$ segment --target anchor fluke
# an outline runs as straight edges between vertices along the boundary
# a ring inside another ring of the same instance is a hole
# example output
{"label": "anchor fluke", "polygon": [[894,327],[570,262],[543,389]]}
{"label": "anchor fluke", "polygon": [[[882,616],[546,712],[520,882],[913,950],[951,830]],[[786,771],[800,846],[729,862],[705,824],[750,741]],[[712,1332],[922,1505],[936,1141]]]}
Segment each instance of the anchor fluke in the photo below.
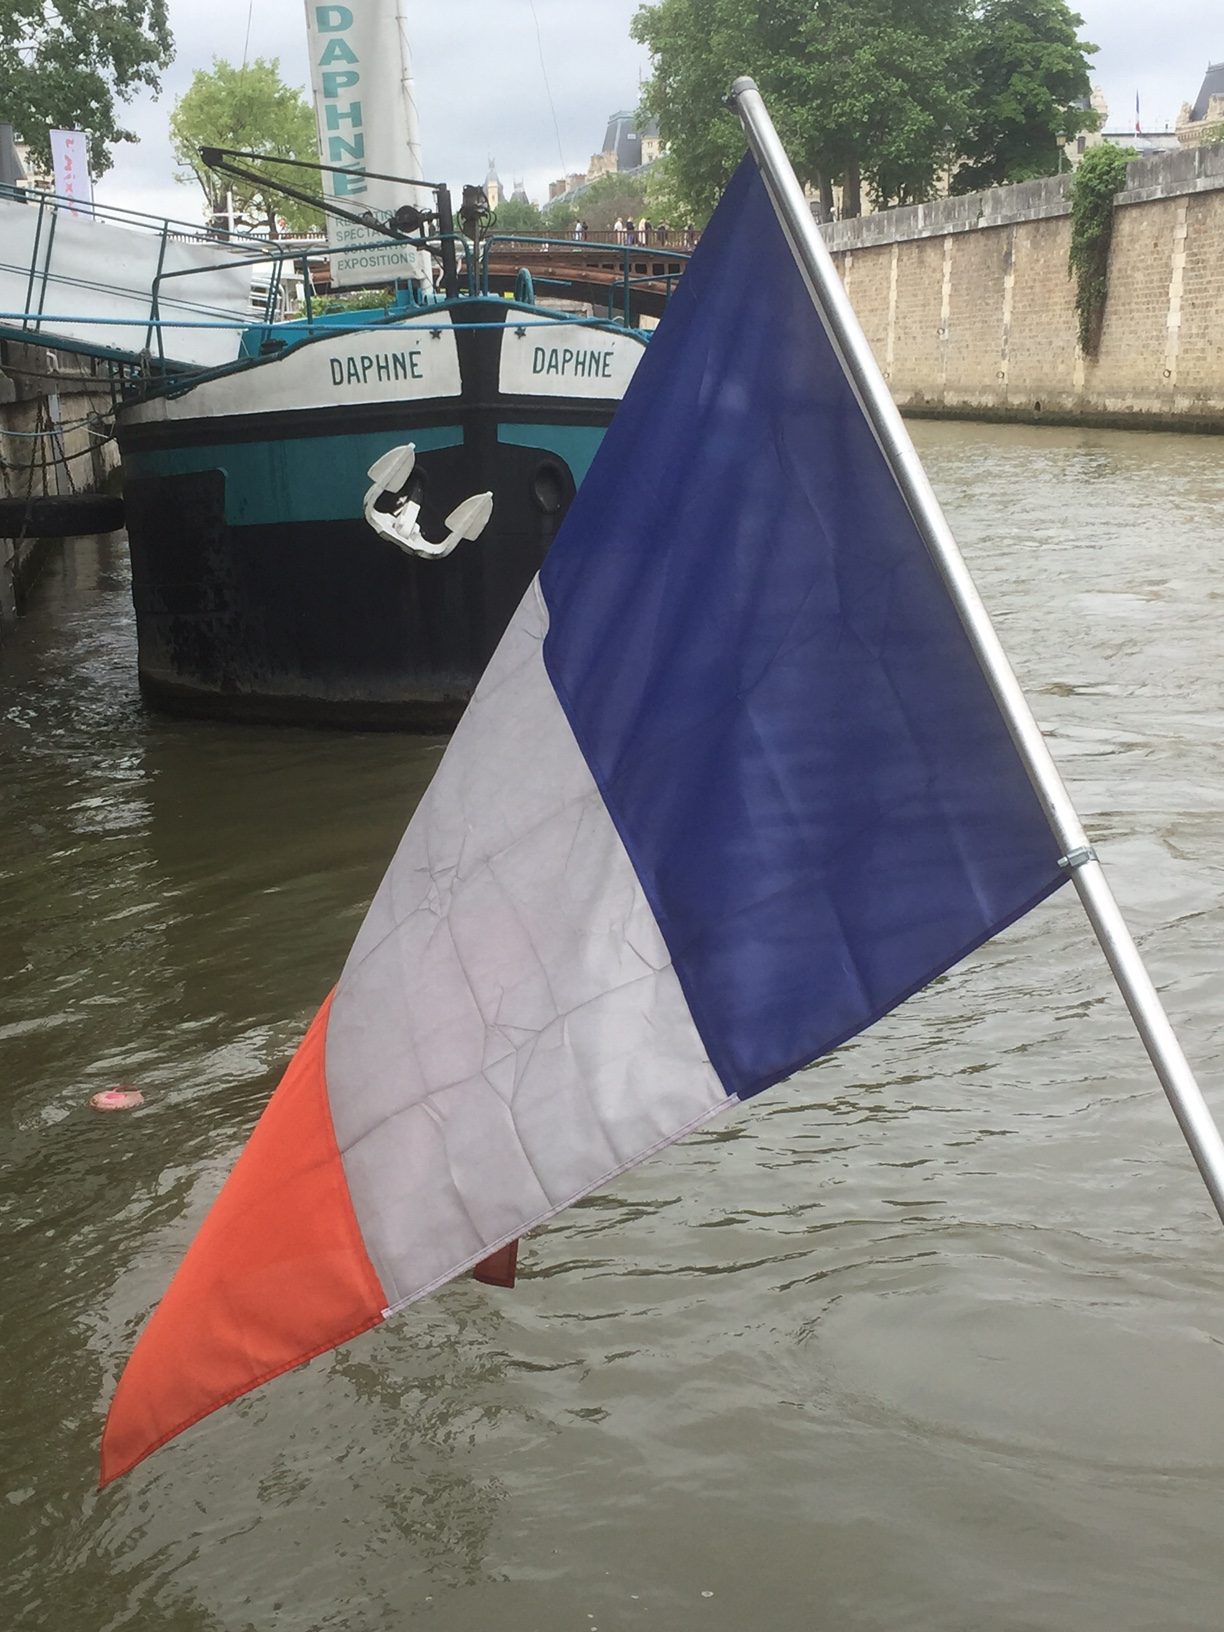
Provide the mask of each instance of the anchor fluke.
{"label": "anchor fluke", "polygon": [[478,537],[490,519],[493,511],[493,496],[491,492],[484,492],[465,499],[447,516],[445,524],[458,538],[473,540]]}

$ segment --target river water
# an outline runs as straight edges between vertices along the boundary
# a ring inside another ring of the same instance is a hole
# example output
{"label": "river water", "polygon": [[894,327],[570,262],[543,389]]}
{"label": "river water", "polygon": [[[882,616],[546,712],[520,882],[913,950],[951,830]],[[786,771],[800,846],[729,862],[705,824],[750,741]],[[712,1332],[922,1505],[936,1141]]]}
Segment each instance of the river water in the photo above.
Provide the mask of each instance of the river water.
{"label": "river water", "polygon": [[[1224,1615],[1224,1237],[1070,890],[1059,895],[839,1054],[575,1207],[527,1242],[520,1287],[508,1295],[463,1282],[197,1427],[101,1496],[94,1489],[98,1433],[116,1373],[345,954],[384,864],[442,749],[437,740],[179,723],[144,713],[135,687],[134,630],[122,543],[81,541],[65,547],[0,656],[0,1104],[2,1147],[0,1626],[6,1632],[322,1632],[416,1628],[509,1632],[847,1632],[1208,1632]],[[918,424],[915,438],[1209,1098],[1224,1113],[1224,450],[1212,439]],[[145,1109],[106,1117],[86,1108],[90,1093],[124,1081],[142,1087]]]}

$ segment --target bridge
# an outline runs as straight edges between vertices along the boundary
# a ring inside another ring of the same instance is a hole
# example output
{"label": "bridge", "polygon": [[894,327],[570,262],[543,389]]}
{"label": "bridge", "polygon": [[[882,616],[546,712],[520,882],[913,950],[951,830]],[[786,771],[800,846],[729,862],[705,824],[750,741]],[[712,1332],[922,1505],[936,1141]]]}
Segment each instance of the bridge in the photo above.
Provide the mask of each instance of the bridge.
{"label": "bridge", "polygon": [[528,273],[536,299],[562,298],[590,305],[596,315],[618,316],[623,313],[631,326],[639,327],[644,317],[658,320],[685,266],[692,246],[647,245],[643,246],[505,238],[494,235],[482,247],[489,291],[500,294],[523,293],[521,273]]}

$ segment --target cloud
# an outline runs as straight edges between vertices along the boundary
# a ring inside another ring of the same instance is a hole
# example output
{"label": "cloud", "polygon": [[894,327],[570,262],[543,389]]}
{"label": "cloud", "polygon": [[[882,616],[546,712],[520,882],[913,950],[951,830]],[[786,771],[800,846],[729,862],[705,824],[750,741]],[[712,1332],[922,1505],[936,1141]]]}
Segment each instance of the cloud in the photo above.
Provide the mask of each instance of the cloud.
{"label": "cloud", "polygon": [[[504,184],[523,179],[531,196],[542,200],[550,180],[566,171],[582,169],[600,146],[609,113],[637,102],[640,77],[650,70],[646,53],[628,35],[639,0],[449,0],[441,5],[410,7],[409,15],[426,174],[456,186],[483,179],[492,156]],[[170,112],[198,69],[208,69],[214,56],[241,63],[245,43],[249,57],[278,57],[285,81],[307,87],[309,75],[303,0],[208,0],[170,0],[177,54],[158,101],[143,96],[124,116],[140,138],[137,145],[116,150],[114,169],[99,187],[100,198],[153,212],[196,216],[198,193],[175,185],[167,129]],[[1182,101],[1194,101],[1209,59],[1224,60],[1224,25],[1218,0],[1162,0],[1156,27],[1150,0],[1080,0],[1084,37],[1100,46],[1089,71],[1109,99],[1111,128],[1131,129],[1137,91],[1145,130],[1172,126]]]}
{"label": "cloud", "polygon": [[1109,104],[1109,129],[1133,129],[1135,98],[1138,93],[1143,126],[1151,132],[1173,127],[1182,102],[1194,102],[1209,61],[1224,59],[1224,17],[1217,0],[1163,0],[1157,12],[1144,0],[1081,0],[1076,8],[1086,21],[1080,35],[1101,47],[1089,64],[1092,81],[1102,86]]}
{"label": "cloud", "polygon": [[[523,178],[532,197],[545,198],[549,181],[568,170],[585,169],[593,152],[600,149],[609,113],[636,104],[640,78],[649,68],[645,52],[628,35],[635,0],[451,0],[447,5],[411,8],[410,31],[426,173],[455,187],[483,180],[492,156],[506,185]],[[248,0],[170,0],[177,55],[157,101],[145,96],[128,108],[124,119],[139,135],[139,146],[116,149],[114,168],[98,188],[101,199],[137,208],[197,209],[190,190],[175,187],[167,129],[170,112],[198,69],[208,69],[216,56],[240,64],[247,36]],[[303,0],[263,0],[250,14],[249,58],[277,57],[285,81],[308,88],[309,70]]]}

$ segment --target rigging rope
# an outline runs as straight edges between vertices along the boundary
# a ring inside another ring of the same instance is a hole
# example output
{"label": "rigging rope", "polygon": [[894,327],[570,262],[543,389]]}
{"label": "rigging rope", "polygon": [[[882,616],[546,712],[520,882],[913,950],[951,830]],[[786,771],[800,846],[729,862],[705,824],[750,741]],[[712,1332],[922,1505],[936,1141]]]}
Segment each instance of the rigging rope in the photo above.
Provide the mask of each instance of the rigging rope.
{"label": "rigging rope", "polygon": [[528,0],[536,32],[538,52],[543,80],[557,143],[558,153],[563,175],[569,175],[564,156],[555,105],[548,76],[539,19],[536,9],[535,0]]}

